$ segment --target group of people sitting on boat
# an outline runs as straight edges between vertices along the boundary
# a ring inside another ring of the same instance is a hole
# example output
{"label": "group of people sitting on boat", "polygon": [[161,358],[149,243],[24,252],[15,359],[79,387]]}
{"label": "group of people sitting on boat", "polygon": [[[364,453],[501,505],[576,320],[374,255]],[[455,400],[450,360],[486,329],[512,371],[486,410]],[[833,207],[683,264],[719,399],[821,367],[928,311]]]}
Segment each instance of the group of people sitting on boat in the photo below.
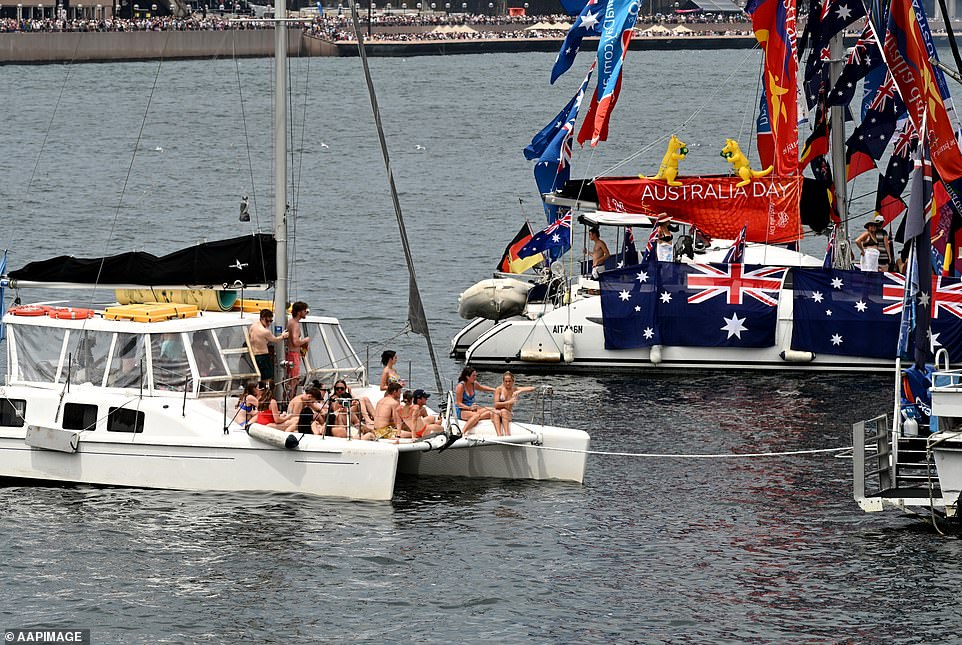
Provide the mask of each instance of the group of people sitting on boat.
{"label": "group of people sitting on boat", "polygon": [[[354,396],[344,379],[338,379],[330,390],[314,380],[304,391],[290,399],[284,412],[273,395],[273,383],[265,380],[248,383],[238,398],[236,410],[229,429],[245,430],[249,424],[256,423],[282,431],[367,440],[392,439],[421,439],[444,431],[440,418],[428,411],[427,404],[430,394],[421,389],[404,390],[405,383],[396,372],[397,353],[390,349],[382,354],[383,369],[380,386],[384,394],[375,406],[367,396]],[[504,372],[500,386],[494,388],[478,383],[476,370],[469,367],[462,370],[455,394],[455,418],[464,422],[460,431],[464,434],[470,433],[481,420],[490,420],[498,436],[509,435],[514,406],[522,394],[532,392],[534,387],[517,387],[513,373]],[[493,393],[493,406],[483,406],[477,402],[478,390]]]}

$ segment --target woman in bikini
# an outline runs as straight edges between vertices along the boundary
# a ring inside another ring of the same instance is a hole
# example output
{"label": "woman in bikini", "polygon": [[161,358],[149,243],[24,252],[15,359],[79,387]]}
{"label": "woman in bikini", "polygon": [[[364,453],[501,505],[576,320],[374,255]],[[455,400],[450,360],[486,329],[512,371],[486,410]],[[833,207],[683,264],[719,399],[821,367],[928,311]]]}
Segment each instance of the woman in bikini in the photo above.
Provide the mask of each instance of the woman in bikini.
{"label": "woman in bikini", "polygon": [[495,389],[494,398],[495,408],[501,412],[504,435],[510,435],[510,424],[513,418],[513,406],[517,402],[520,395],[526,392],[532,392],[536,389],[530,386],[520,387],[516,387],[514,375],[509,370],[503,374],[502,384]]}
{"label": "woman in bikini", "polygon": [[457,418],[467,422],[462,430],[463,435],[469,433],[479,421],[490,419],[495,428],[496,434],[500,436],[502,432],[502,419],[500,410],[480,406],[475,403],[475,398],[478,390],[494,392],[494,388],[482,385],[477,380],[477,371],[470,367],[465,367],[461,373],[455,393],[456,410]]}
{"label": "woman in bikini", "polygon": [[395,368],[398,358],[396,352],[392,350],[387,350],[382,353],[381,360],[383,367],[380,383],[380,391],[386,391],[387,387],[390,382],[399,382],[403,388],[405,383],[398,374]]}
{"label": "woman in bikini", "polygon": [[256,423],[287,432],[292,432],[297,428],[298,419],[297,415],[286,419],[280,412],[276,399],[274,399],[270,390],[262,387],[258,402],[258,413],[256,419]]}
{"label": "woman in bikini", "polygon": [[246,430],[248,425],[254,419],[258,405],[258,395],[261,388],[259,384],[255,382],[251,382],[246,384],[242,393],[238,398],[237,406],[235,414],[229,426],[230,429],[237,429]]}

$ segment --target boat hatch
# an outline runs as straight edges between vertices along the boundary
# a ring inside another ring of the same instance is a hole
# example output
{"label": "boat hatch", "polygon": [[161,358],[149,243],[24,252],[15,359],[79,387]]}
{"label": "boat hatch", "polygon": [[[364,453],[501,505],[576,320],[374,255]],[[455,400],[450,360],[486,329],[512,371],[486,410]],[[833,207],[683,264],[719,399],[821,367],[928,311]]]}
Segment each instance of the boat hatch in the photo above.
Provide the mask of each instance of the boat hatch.
{"label": "boat hatch", "polygon": [[8,346],[7,383],[82,384],[114,388],[131,388],[159,394],[185,390],[194,397],[217,396],[239,389],[246,383],[259,378],[247,340],[246,324],[168,333],[134,333],[13,323],[9,325],[10,339]]}

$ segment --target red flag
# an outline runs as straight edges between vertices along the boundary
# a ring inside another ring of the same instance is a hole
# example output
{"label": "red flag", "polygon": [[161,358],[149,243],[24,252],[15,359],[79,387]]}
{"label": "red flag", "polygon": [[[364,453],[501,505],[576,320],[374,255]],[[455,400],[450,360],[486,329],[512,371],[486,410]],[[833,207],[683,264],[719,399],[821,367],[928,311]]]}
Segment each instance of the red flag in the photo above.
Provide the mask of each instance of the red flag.
{"label": "red flag", "polygon": [[763,88],[765,92],[767,110],[775,145],[775,154],[774,158],[775,174],[783,176],[796,174],[798,170],[797,84],[796,28],[796,0],[750,0],[745,9],[751,15],[755,36],[765,53],[763,68]]}
{"label": "red flag", "polygon": [[[590,105],[586,116],[577,135],[577,141],[582,147],[585,142],[592,140],[598,105],[597,92],[592,92]],[[618,78],[614,92],[611,99],[609,110],[609,115],[614,108],[618,100],[621,91],[623,75]],[[606,141],[608,136],[609,126],[610,119],[605,119],[598,137],[598,141]]]}
{"label": "red flag", "polygon": [[962,177],[962,156],[939,89],[912,0],[892,0],[887,31],[883,46],[884,57],[908,110],[908,114],[916,130],[921,132],[924,116],[928,146],[931,151],[931,161],[941,179],[951,182]]}

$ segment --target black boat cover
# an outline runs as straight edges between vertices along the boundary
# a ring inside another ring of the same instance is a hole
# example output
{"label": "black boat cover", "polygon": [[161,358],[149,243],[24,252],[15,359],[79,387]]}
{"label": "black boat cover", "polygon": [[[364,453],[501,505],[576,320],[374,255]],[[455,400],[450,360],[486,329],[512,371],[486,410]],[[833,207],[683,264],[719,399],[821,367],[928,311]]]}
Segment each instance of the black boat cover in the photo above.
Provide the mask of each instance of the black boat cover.
{"label": "black boat cover", "polygon": [[276,281],[276,247],[273,235],[260,233],[230,239],[204,243],[159,257],[145,252],[130,252],[102,258],[79,258],[63,256],[32,262],[22,268],[8,273],[11,280],[107,285],[115,284],[153,286],[235,287],[266,284]]}

